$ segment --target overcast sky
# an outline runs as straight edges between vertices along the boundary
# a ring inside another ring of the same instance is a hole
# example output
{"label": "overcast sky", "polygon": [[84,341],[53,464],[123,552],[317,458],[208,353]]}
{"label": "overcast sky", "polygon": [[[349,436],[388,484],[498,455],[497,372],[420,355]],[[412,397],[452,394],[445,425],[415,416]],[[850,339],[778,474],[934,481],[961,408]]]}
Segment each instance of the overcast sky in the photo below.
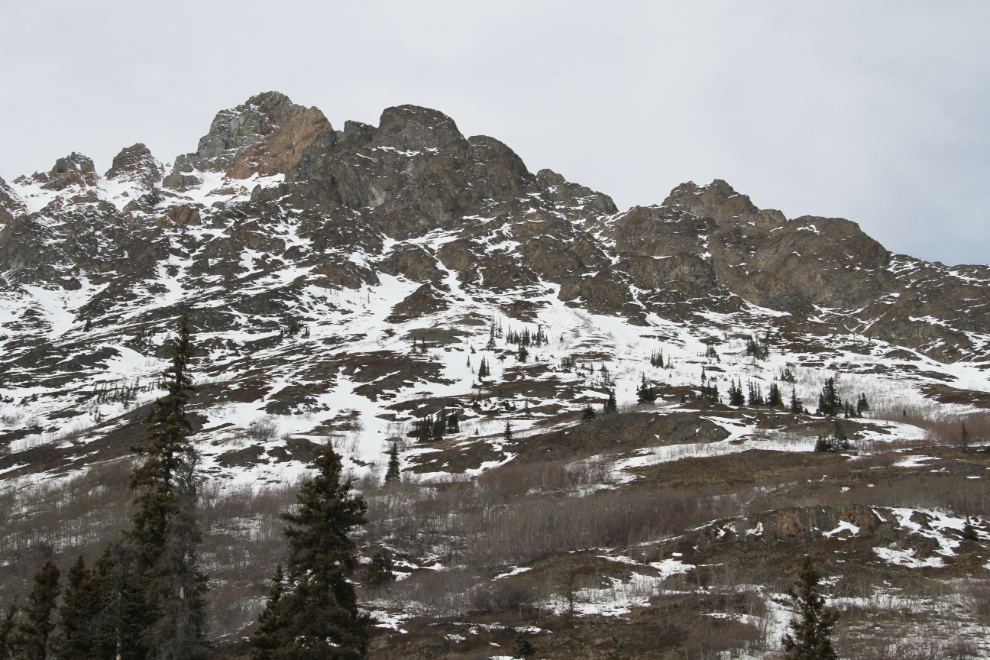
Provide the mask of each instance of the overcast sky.
{"label": "overcast sky", "polygon": [[508,143],[534,172],[545,167],[612,196],[620,208],[661,202],[677,183],[723,178],[763,208],[780,208],[789,218],[807,214],[850,218],[892,250],[951,264],[990,262],[990,2],[742,2],[512,2],[346,2],[308,1],[30,2],[7,0],[0,25],[0,175],[9,181],[20,174],[49,169],[57,158],[75,150],[91,156],[102,173],[120,148],[144,141],[162,162],[194,149],[216,113],[262,91],[279,90],[301,104],[320,107],[337,129],[349,118],[376,124],[384,107],[408,103],[437,108],[454,118],[464,135],[487,134]]}

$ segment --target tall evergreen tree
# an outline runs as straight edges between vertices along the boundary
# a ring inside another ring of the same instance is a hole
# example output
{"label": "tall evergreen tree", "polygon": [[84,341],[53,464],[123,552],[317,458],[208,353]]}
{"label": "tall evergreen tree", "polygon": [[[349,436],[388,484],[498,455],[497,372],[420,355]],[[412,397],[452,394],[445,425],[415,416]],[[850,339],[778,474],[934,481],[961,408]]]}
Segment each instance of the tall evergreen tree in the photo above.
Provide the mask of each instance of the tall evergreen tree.
{"label": "tall evergreen tree", "polygon": [[729,404],[733,406],[741,406],[745,405],[746,401],[745,395],[741,387],[741,382],[731,381],[729,392]]}
{"label": "tall evergreen tree", "polygon": [[342,480],[341,459],[328,444],[316,462],[317,474],[300,487],[298,512],[282,515],[288,523],[285,533],[290,542],[286,581],[276,580],[261,619],[261,626],[251,639],[253,660],[268,660],[272,658],[291,658],[295,660],[358,660],[366,655],[370,623],[368,617],[358,612],[355,590],[350,578],[356,567],[356,545],[348,536],[354,527],[365,524],[367,507],[362,497],[350,495],[351,479]]}
{"label": "tall evergreen tree", "polygon": [[398,442],[392,442],[389,452],[389,460],[384,482],[386,485],[400,481],[401,476],[399,459],[398,454]]}
{"label": "tall evergreen tree", "polygon": [[97,606],[97,610],[89,623],[93,643],[90,656],[93,660],[105,660],[109,658],[124,660],[144,660],[147,656],[147,647],[142,641],[142,633],[154,622],[155,613],[147,597],[147,580],[137,572],[137,555],[126,541],[120,541],[109,544],[95,564],[90,576]]}
{"label": "tall evergreen tree", "polygon": [[771,383],[767,400],[767,405],[774,407],[778,407],[783,405],[782,397],[778,385],[775,383]]}
{"label": "tall evergreen tree", "polygon": [[83,559],[80,555],[67,574],[67,582],[59,612],[60,617],[56,642],[57,656],[81,660],[94,660],[100,657],[108,657],[109,652],[99,655],[97,651],[100,628],[101,597],[106,595],[99,590],[93,571],[87,569]]}
{"label": "tall evergreen tree", "polygon": [[642,381],[637,390],[638,400],[639,404],[655,403],[656,397],[653,387],[647,381],[644,373],[642,377]]}
{"label": "tall evergreen tree", "polygon": [[447,419],[445,411],[441,410],[436,417],[433,425],[432,434],[432,441],[441,441],[446,430],[447,424]]}
{"label": "tall evergreen tree", "polygon": [[459,427],[459,412],[454,412],[451,416],[447,418],[446,432],[449,434],[456,434],[460,432]]}
{"label": "tall evergreen tree", "polygon": [[822,576],[816,570],[809,555],[805,556],[799,576],[797,584],[788,588],[788,592],[798,608],[801,618],[793,620],[790,625],[793,633],[785,635],[782,641],[786,653],[785,660],[837,660],[837,655],[831,644],[831,633],[838,619],[838,613],[825,606],[825,600],[821,593],[820,586]]}
{"label": "tall evergreen tree", "polygon": [[49,640],[55,628],[54,614],[56,610],[56,602],[61,590],[59,583],[60,571],[50,559],[34,577],[34,586],[29,596],[23,619],[17,626],[17,644],[20,648],[20,657],[24,660],[46,660],[49,656]]}
{"label": "tall evergreen tree", "polygon": [[857,401],[856,408],[857,416],[862,417],[864,411],[871,409],[869,403],[865,393],[861,393]]}
{"label": "tall evergreen tree", "polygon": [[830,377],[825,382],[821,393],[819,397],[818,410],[818,415],[835,416],[841,413],[843,409],[843,405],[836,391],[834,378]]}
{"label": "tall evergreen tree", "polygon": [[510,422],[506,420],[506,424],[503,436],[505,442],[510,442],[513,440],[513,436]]}
{"label": "tall evergreen tree", "polygon": [[147,626],[141,636],[151,658],[164,660],[181,660],[205,657],[205,633],[204,596],[206,579],[197,568],[197,552],[201,539],[196,518],[197,493],[196,478],[197,453],[187,438],[191,430],[185,409],[193,388],[189,371],[189,362],[192,356],[188,317],[184,314],[179,321],[178,334],[173,340],[172,365],[163,373],[166,395],[155,401],[148,446],[134,446],[132,450],[146,457],[145,462],[131,473],[129,486],[139,492],[132,528],[125,535],[136,556],[135,570],[147,596]]}

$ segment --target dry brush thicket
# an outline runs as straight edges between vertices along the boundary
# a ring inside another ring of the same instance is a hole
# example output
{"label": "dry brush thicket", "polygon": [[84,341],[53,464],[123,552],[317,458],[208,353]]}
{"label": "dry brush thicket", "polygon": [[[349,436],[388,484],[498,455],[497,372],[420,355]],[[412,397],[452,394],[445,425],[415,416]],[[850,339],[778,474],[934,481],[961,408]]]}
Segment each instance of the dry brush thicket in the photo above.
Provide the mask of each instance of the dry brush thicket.
{"label": "dry brush thicket", "polygon": [[[607,550],[642,566],[668,557],[670,540],[712,522],[788,507],[861,505],[937,509],[985,519],[990,513],[984,480],[944,479],[920,473],[902,474],[891,466],[904,456],[891,451],[849,459],[841,457],[732,490],[713,483],[692,490],[624,484],[612,476],[607,460],[504,465],[473,479],[459,477],[419,483],[408,478],[385,487],[372,474],[355,483],[369,503],[369,522],[358,538],[367,555],[386,547],[405,578],[387,587],[363,590],[364,600],[432,618],[475,616],[493,620],[522,622],[534,617],[548,625],[544,604],[575,598],[574,574],[594,585],[599,578],[586,568],[561,569],[571,582],[519,575],[510,580],[491,580],[504,570],[564,556],[576,551]],[[131,494],[127,489],[130,460],[96,465],[80,476],[51,480],[0,495],[0,601],[27,592],[32,575],[47,558],[67,567],[80,553],[90,562],[129,523]],[[281,515],[293,507],[297,484],[235,489],[215,480],[202,484],[203,568],[210,577],[210,632],[216,638],[235,636],[254,621],[262,606],[273,567],[287,555]],[[673,635],[686,657],[709,658],[730,650],[775,648],[766,624],[767,598],[785,588],[788,581],[776,570],[742,572],[723,564],[649,583],[611,586],[625,591],[621,596],[659,599],[655,625]],[[872,576],[859,585],[842,584],[845,592],[856,592],[868,602],[844,607],[837,644],[854,658],[947,658],[966,650],[937,641],[924,648],[906,648],[897,632],[928,622],[962,621],[958,610],[912,609],[868,599],[877,586]],[[931,603],[953,603],[990,625],[990,587],[985,576],[952,584],[925,582],[915,590]],[[713,594],[733,601],[729,610],[752,618],[724,621],[710,617]],[[843,489],[818,490],[793,487],[826,479],[853,484]],[[956,445],[955,438],[930,419],[930,439]],[[968,419],[976,435],[986,417]],[[659,604],[680,601],[675,613]],[[959,419],[943,421],[946,429],[959,424]],[[258,432],[275,433],[268,423]]]}

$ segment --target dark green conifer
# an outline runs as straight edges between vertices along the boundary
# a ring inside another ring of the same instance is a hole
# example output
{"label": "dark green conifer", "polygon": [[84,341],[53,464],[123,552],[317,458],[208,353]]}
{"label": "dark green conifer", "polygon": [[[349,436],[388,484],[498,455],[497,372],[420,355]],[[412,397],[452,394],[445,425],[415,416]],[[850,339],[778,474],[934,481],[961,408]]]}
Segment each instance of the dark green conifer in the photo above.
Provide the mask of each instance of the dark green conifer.
{"label": "dark green conifer", "polygon": [[790,412],[795,413],[803,413],[804,411],[803,405],[801,403],[796,397],[796,389],[792,387],[792,395],[790,405]]}
{"label": "dark green conifer", "polygon": [[17,645],[20,651],[20,657],[24,660],[46,660],[49,656],[49,641],[56,624],[53,615],[56,610],[56,602],[61,590],[59,583],[60,571],[50,559],[34,577],[34,586],[29,596],[23,614],[23,620],[17,625]]}
{"label": "dark green conifer", "polygon": [[741,387],[741,382],[732,381],[730,385],[729,394],[729,404],[733,406],[743,406],[746,402],[745,395]]}
{"label": "dark green conifer", "polygon": [[447,423],[446,432],[449,434],[456,434],[460,432],[459,427],[459,412],[454,412],[451,416],[447,418]]}
{"label": "dark green conifer", "polygon": [[857,401],[856,410],[858,418],[863,416],[863,412],[869,410],[870,406],[865,393],[861,393]]}
{"label": "dark green conifer", "polygon": [[644,373],[642,377],[642,381],[637,390],[638,399],[638,403],[643,404],[654,403],[656,399],[656,396],[652,385],[648,383]]}
{"label": "dark green conifer", "polygon": [[767,405],[774,407],[778,407],[783,405],[781,394],[778,385],[775,383],[771,383],[767,400]]}
{"label": "dark green conifer", "polygon": [[793,635],[789,632],[782,640],[786,654],[785,660],[837,660],[838,657],[831,643],[831,634],[838,619],[838,613],[825,605],[825,598],[821,595],[820,585],[822,577],[816,570],[809,556],[805,556],[799,576],[797,584],[787,589],[799,612],[801,618],[792,620],[790,625]]}
{"label": "dark green conifer", "polygon": [[250,640],[252,648],[251,660],[276,660],[279,656],[283,657],[281,645],[285,640],[285,629],[287,624],[281,611],[281,599],[285,586],[282,565],[278,563],[274,573],[265,608],[259,616],[259,626]]}
{"label": "dark green conifer", "polygon": [[15,594],[12,600],[4,611],[0,615],[0,660],[12,660],[15,656],[16,650],[16,631],[18,612],[18,596]]}
{"label": "dark green conifer", "polygon": [[87,569],[83,559],[80,555],[67,574],[67,582],[59,612],[60,617],[56,642],[57,656],[82,660],[94,660],[98,657],[101,610],[105,604],[101,600],[108,595],[101,590],[92,571]]}
{"label": "dark green conifer", "polygon": [[526,633],[520,633],[517,637],[514,657],[523,660],[528,660],[535,654],[535,650]]}
{"label": "dark green conifer", "polygon": [[139,492],[132,527],[125,535],[135,555],[137,575],[147,599],[145,617],[148,623],[141,636],[150,657],[180,660],[205,657],[205,578],[198,569],[197,556],[201,538],[196,517],[198,497],[196,479],[197,453],[188,439],[191,427],[184,410],[193,389],[189,369],[189,362],[192,356],[188,318],[185,314],[180,319],[177,337],[173,339],[172,364],[163,375],[167,394],[155,402],[148,446],[134,446],[132,450],[146,457],[145,462],[133,471],[130,478],[130,488]]}
{"label": "dark green conifer", "polygon": [[284,587],[273,586],[259,629],[251,639],[253,660],[280,658],[334,660],[358,660],[366,655],[370,624],[368,617],[359,612],[353,584],[350,579],[356,567],[355,544],[349,535],[353,528],[366,523],[366,504],[362,497],[351,495],[351,479],[342,480],[342,467],[340,458],[329,443],[316,461],[317,475],[300,487],[298,512],[282,516],[290,524],[284,531],[291,545],[287,568],[287,578]]}
{"label": "dark green conifer", "polygon": [[389,452],[389,460],[384,482],[386,485],[400,481],[401,476],[399,459],[398,454],[398,442],[392,442]]}
{"label": "dark green conifer", "polygon": [[609,396],[603,408],[603,414],[612,414],[617,412],[617,403],[614,391],[609,389]]}
{"label": "dark green conifer", "polygon": [[842,403],[838,396],[836,391],[834,378],[831,377],[826,380],[819,398],[817,415],[835,416],[842,411]]}
{"label": "dark green conifer", "polygon": [[432,433],[432,441],[441,441],[446,430],[447,424],[447,420],[445,411],[441,410],[437,415],[433,424]]}
{"label": "dark green conifer", "polygon": [[586,406],[583,412],[582,419],[585,420],[594,420],[596,417],[595,412],[590,404]]}
{"label": "dark green conifer", "polygon": [[373,589],[385,586],[395,581],[396,577],[393,571],[393,564],[390,556],[387,550],[381,548],[371,557],[371,561],[365,571],[364,583],[366,587]]}
{"label": "dark green conifer", "polygon": [[503,436],[505,442],[510,442],[513,440],[513,436],[510,422],[506,420],[506,424]]}

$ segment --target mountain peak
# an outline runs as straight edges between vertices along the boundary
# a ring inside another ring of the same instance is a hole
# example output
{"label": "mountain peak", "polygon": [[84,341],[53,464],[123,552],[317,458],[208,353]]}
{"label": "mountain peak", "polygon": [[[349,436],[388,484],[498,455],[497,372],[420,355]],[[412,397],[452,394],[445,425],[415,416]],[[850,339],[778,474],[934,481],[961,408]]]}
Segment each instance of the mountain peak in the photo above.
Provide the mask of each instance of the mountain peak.
{"label": "mountain peak", "polygon": [[466,143],[465,139],[458,129],[453,119],[438,111],[413,105],[403,105],[385,109],[381,115],[377,138],[381,144],[403,150],[414,151],[432,149],[443,149],[454,143]]}
{"label": "mountain peak", "polygon": [[138,143],[123,149],[114,157],[111,168],[103,176],[108,180],[124,182],[135,182],[145,189],[151,189],[163,177],[163,169],[161,163],[154,158],[150,150],[142,143]]}
{"label": "mountain peak", "polygon": [[264,176],[286,172],[297,164],[303,152],[319,135],[332,130],[329,122],[320,110],[295,105],[287,96],[277,92],[266,92],[252,97],[245,103],[218,113],[211,124],[209,132],[200,139],[196,152],[177,157],[172,170],[162,183],[164,187],[182,191],[198,185],[201,179],[195,172],[223,171],[231,178],[244,179],[256,174]]}

